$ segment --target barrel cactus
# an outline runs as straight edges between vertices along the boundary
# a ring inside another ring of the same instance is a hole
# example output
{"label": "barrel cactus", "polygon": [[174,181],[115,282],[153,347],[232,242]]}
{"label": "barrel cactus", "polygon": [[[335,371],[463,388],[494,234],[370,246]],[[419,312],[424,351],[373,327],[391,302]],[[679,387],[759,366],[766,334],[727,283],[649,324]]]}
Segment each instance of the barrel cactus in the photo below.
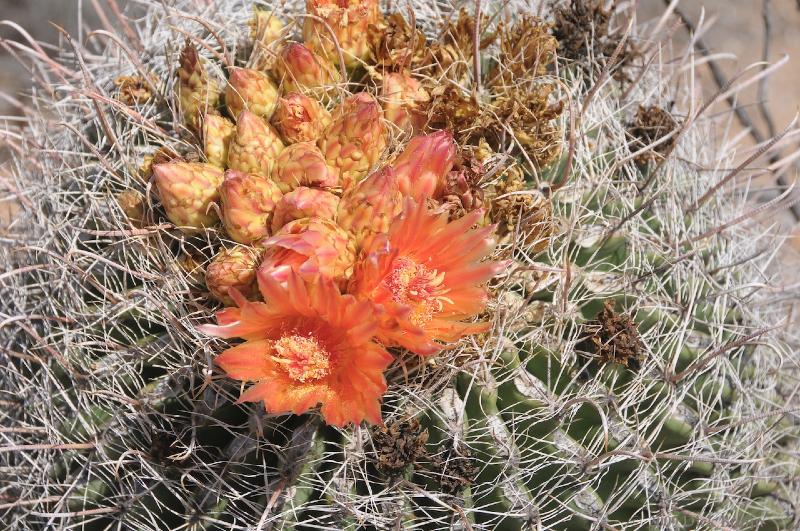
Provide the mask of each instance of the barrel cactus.
{"label": "barrel cactus", "polygon": [[0,513],[7,528],[232,529],[796,529],[797,477],[796,368],[785,332],[788,292],[769,268],[773,236],[749,222],[755,214],[726,168],[736,153],[714,147],[717,123],[691,91],[691,70],[658,61],[644,36],[655,28],[624,26],[629,12],[614,13],[596,1],[488,3],[412,2],[408,9],[367,0],[287,2],[140,0],[119,16],[120,34],[94,32],[83,44],[65,36],[58,60],[47,59],[36,45],[26,49],[39,72],[24,131],[12,137],[13,189],[23,208],[2,244],[3,343]]}

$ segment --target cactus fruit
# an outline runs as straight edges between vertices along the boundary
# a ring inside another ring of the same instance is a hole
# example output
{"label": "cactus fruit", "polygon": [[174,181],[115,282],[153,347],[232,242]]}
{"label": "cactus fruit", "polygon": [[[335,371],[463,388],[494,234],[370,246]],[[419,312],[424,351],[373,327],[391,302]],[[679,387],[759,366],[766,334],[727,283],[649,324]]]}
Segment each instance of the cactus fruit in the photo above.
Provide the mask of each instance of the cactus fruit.
{"label": "cactus fruit", "polygon": [[397,73],[389,73],[384,76],[381,94],[381,99],[385,118],[401,130],[421,131],[427,121],[426,110],[430,97],[423,87],[422,83],[407,73],[401,72]]}
{"label": "cactus fruit", "polygon": [[[303,17],[297,2],[267,2],[269,14],[241,1],[139,0],[116,40],[71,47],[51,57],[32,54],[41,87],[31,91],[26,134],[13,130],[9,168],[21,213],[2,237],[0,356],[0,520],[6,529],[473,529],[477,531],[539,529],[796,529],[799,473],[797,332],[782,325],[798,286],[781,284],[771,262],[772,231],[759,228],[728,171],[735,153],[715,147],[716,115],[698,114],[691,67],[661,58],[669,48],[643,45],[670,30],[671,23],[612,33],[631,12],[598,0],[543,2],[536,19],[528,2],[475,2],[480,13],[451,10],[449,3],[414,0],[401,13],[378,13],[368,1],[308,1],[312,17]],[[216,73],[256,69],[275,86],[222,99]],[[114,79],[157,74],[148,101],[131,108],[112,98]],[[430,99],[408,109],[384,97],[395,74]],[[401,133],[393,124],[405,110],[425,116]],[[616,47],[627,50],[621,65],[610,60]],[[304,32],[309,42],[284,44]]]}

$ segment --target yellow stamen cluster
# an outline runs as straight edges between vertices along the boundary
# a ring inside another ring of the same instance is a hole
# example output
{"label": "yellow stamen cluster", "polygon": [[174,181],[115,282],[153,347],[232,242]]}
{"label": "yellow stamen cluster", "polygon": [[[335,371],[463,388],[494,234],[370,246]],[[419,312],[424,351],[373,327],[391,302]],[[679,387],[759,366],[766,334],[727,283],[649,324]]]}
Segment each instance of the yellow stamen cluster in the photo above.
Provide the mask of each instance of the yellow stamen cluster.
{"label": "yellow stamen cluster", "polygon": [[328,375],[330,371],[330,354],[314,335],[303,336],[296,334],[282,336],[273,345],[274,355],[271,359],[281,365],[290,377],[295,380],[303,383],[319,379]]}
{"label": "yellow stamen cluster", "polygon": [[413,309],[409,318],[412,323],[418,326],[422,326],[430,322],[434,315],[442,310],[445,302],[450,302],[444,295],[449,291],[444,285],[445,273],[432,270],[410,258],[403,257],[396,259],[393,271],[386,282],[395,301],[407,305]]}

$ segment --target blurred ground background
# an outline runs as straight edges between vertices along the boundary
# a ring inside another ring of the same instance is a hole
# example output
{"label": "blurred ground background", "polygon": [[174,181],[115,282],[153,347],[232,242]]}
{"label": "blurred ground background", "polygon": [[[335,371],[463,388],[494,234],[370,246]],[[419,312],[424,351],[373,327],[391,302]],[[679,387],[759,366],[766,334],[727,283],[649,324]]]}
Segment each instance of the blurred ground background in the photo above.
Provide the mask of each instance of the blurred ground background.
{"label": "blurred ground background", "polygon": [[[791,120],[800,107],[800,0],[682,0],[678,7],[696,24],[703,16],[710,29],[701,35],[712,52],[729,54],[716,61],[728,77],[749,65],[761,60],[764,40],[763,8],[765,1],[770,14],[771,42],[768,59],[773,63],[788,53],[790,61],[771,78],[767,90],[766,104],[773,117],[777,130],[781,131]],[[98,27],[92,8],[93,0],[0,0],[0,19],[12,20],[27,30],[35,39],[47,42],[57,42],[58,31],[49,22],[54,22],[76,36],[79,15],[90,26]],[[31,84],[30,76],[3,46],[0,50],[0,116],[16,114],[13,104],[3,97],[3,93],[14,96]],[[755,86],[742,94],[739,102],[750,114],[758,128],[766,130],[763,118],[758,111],[759,96]],[[639,22],[659,17],[668,2],[661,0],[640,0],[638,10]],[[787,211],[771,218],[780,220],[786,232],[796,234],[787,251],[800,253],[800,230]],[[706,67],[700,67],[703,90],[710,95],[716,88]],[[19,39],[19,34],[10,27],[0,27],[0,45],[7,39]],[[13,212],[9,204],[0,202],[0,228]],[[688,32],[682,27],[676,34],[678,46],[688,44]],[[107,6],[106,0],[96,0],[97,5]],[[2,155],[0,151],[0,177],[2,177]],[[765,180],[762,185],[769,187],[773,184]],[[800,259],[792,265],[800,268]],[[788,176],[791,182],[797,174]]]}

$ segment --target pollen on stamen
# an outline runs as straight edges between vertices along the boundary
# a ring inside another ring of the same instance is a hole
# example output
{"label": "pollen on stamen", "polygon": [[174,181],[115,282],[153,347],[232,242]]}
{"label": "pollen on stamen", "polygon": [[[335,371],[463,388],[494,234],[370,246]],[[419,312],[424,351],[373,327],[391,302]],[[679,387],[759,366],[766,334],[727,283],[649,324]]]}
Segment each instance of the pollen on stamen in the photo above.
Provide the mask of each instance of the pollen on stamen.
{"label": "pollen on stamen", "polygon": [[302,335],[294,334],[284,336],[273,343],[274,356],[271,357],[276,363],[280,364],[291,378],[297,381],[302,382],[317,380],[326,376],[330,373],[330,354],[314,335]]}

